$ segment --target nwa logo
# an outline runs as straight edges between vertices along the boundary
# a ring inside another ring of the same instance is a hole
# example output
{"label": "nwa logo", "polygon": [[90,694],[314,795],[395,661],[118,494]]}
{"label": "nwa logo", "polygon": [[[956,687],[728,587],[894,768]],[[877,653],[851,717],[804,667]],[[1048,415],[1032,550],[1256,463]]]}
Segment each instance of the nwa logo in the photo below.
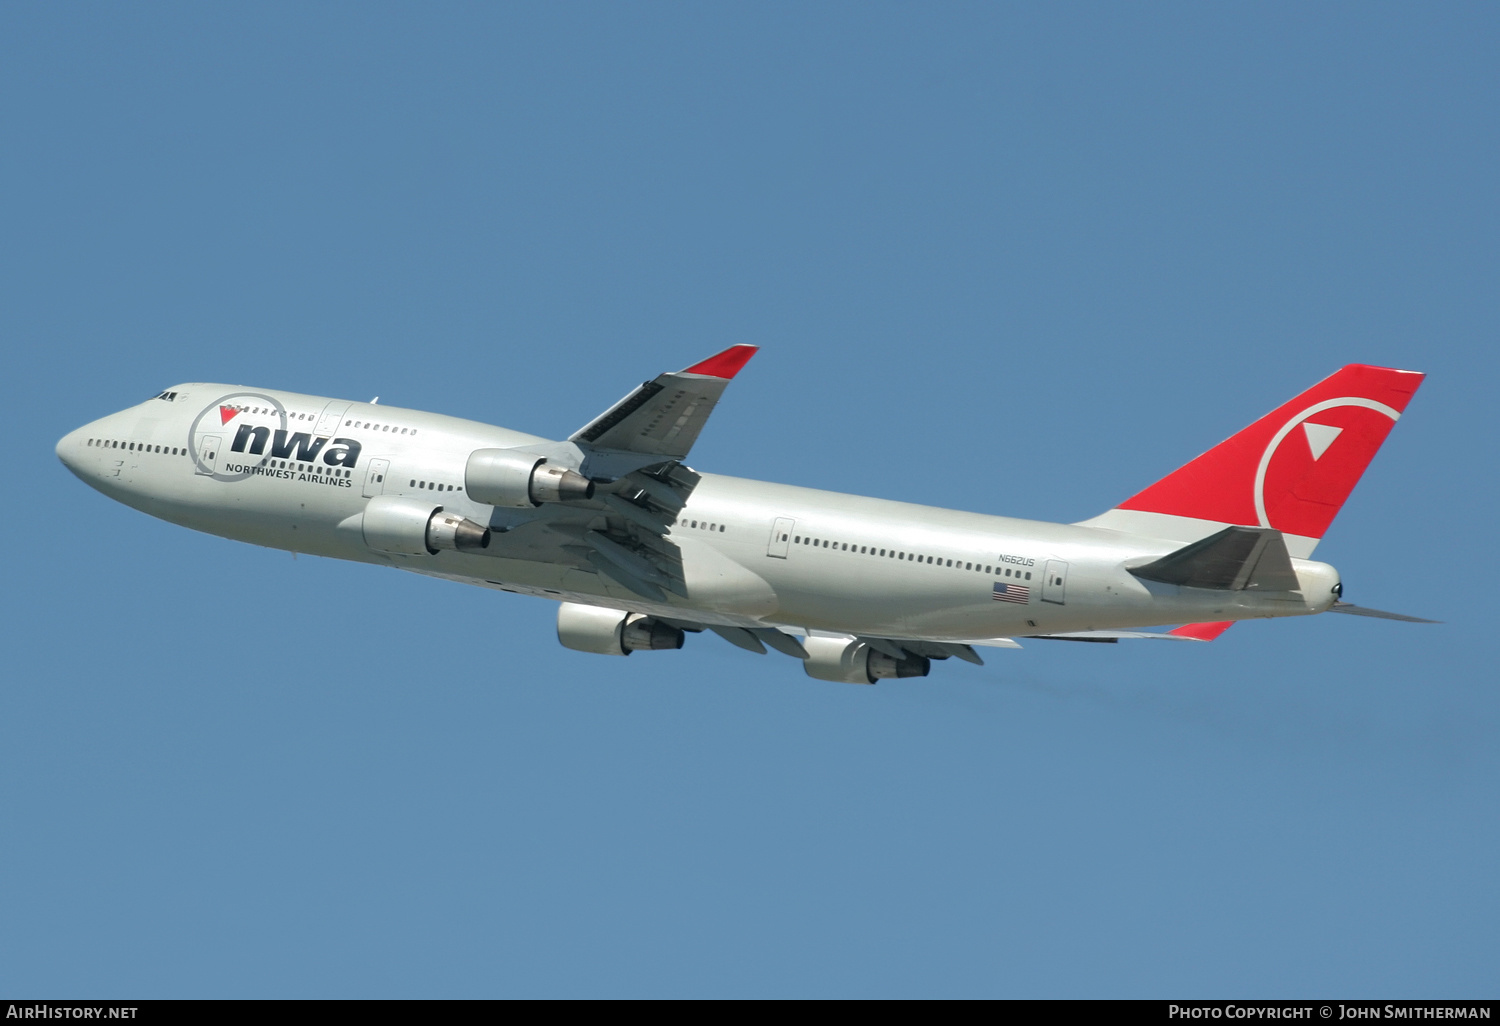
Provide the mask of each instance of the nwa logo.
{"label": "nwa logo", "polygon": [[308,463],[316,462],[321,452],[322,462],[330,466],[355,467],[361,448],[359,441],[346,438],[334,438],[330,447],[328,437],[313,437],[309,432],[289,432],[286,428],[276,429],[273,438],[271,428],[244,424],[239,427],[230,448],[231,452],[263,455],[270,440],[270,457],[277,459],[292,459]]}
{"label": "nwa logo", "polygon": [[[221,396],[202,410],[195,419],[190,434],[190,449],[197,473],[223,481],[237,481],[266,474],[271,461],[292,460],[287,470],[299,469],[318,480],[345,478],[356,465],[362,445],[352,438],[332,437],[350,403],[330,401],[320,413],[290,413],[278,398],[264,393],[244,392]],[[261,457],[255,464],[231,460],[230,454]],[[296,421],[310,421],[304,427]]]}

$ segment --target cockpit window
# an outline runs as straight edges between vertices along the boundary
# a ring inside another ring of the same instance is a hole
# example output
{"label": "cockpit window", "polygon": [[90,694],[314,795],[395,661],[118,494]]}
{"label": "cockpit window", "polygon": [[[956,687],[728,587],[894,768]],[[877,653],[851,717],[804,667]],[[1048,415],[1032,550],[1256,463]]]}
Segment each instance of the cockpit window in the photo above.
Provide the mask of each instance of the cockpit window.
{"label": "cockpit window", "polygon": [[167,401],[174,401],[178,393],[174,391],[165,391],[154,398]]}

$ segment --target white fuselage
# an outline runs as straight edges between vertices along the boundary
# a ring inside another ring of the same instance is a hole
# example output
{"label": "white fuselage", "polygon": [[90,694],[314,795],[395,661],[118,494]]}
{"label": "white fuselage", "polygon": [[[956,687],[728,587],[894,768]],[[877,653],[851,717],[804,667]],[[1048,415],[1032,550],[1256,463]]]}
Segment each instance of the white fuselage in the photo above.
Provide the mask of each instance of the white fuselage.
{"label": "white fuselage", "polygon": [[[1294,559],[1300,590],[1273,594],[1200,590],[1140,581],[1125,568],[1166,554],[1183,543],[1093,527],[1035,522],[702,473],[669,534],[681,551],[686,594],[648,601],[561,549],[545,527],[554,509],[501,509],[474,502],[464,489],[466,459],[477,449],[549,444],[536,436],[438,414],[282,392],[211,384],[184,384],[167,394],[79,428],[58,443],[58,455],[78,477],[110,497],[161,519],[220,536],[285,550],[386,565],[514,592],[727,625],[773,625],[873,636],[963,640],[1317,613],[1333,605],[1337,573],[1326,564]],[[494,529],[493,543],[482,553],[441,551],[433,555],[395,555],[371,550],[359,528],[362,511],[373,495],[414,495]],[[235,451],[235,436],[246,427],[265,430]]]}

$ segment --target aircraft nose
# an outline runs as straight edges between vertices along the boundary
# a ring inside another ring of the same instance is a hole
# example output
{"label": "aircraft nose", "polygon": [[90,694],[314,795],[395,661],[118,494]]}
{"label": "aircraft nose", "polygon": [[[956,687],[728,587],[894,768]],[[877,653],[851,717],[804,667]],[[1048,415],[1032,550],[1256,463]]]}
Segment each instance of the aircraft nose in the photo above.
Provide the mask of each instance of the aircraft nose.
{"label": "aircraft nose", "polygon": [[80,428],[62,437],[57,443],[55,449],[57,455],[61,462],[76,474],[79,455],[79,449],[83,442],[86,428]]}
{"label": "aircraft nose", "polygon": [[93,475],[88,472],[97,461],[90,461],[87,457],[86,447],[89,439],[104,433],[99,429],[109,426],[103,421],[94,421],[66,434],[56,443],[55,452],[59,459],[71,472],[87,481]]}

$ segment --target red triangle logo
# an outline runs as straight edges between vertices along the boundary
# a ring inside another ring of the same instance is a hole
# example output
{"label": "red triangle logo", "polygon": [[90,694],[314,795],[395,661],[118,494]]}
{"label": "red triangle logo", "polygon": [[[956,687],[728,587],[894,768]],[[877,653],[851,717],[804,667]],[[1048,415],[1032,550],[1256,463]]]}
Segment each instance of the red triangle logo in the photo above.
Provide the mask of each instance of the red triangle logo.
{"label": "red triangle logo", "polygon": [[233,407],[227,406],[220,406],[221,425],[226,423],[236,416],[239,410]]}

